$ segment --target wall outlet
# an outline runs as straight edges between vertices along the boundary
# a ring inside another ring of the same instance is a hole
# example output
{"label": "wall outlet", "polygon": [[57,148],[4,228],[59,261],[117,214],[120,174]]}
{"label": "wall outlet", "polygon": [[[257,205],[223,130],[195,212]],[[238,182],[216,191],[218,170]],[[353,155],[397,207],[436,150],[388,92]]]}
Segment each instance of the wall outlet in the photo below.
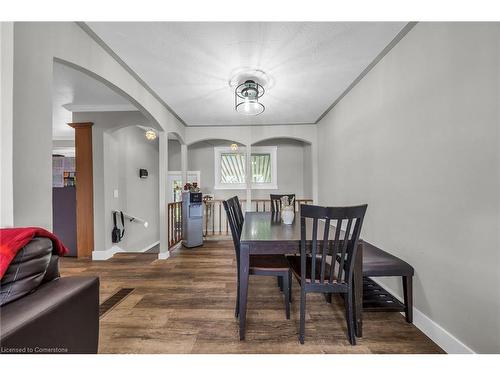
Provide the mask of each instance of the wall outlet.
{"label": "wall outlet", "polygon": [[114,189],[113,193],[113,197],[116,198],[120,197],[119,196],[119,194],[118,189]]}

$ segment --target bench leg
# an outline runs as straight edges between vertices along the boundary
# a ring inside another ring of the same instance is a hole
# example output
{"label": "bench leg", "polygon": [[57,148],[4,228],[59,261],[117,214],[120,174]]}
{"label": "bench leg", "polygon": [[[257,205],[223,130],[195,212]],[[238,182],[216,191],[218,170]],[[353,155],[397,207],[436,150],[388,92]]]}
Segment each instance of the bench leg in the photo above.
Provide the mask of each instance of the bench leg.
{"label": "bench leg", "polygon": [[402,278],[403,284],[404,300],[406,321],[409,323],[413,323],[413,304],[412,281],[412,276],[403,276]]}

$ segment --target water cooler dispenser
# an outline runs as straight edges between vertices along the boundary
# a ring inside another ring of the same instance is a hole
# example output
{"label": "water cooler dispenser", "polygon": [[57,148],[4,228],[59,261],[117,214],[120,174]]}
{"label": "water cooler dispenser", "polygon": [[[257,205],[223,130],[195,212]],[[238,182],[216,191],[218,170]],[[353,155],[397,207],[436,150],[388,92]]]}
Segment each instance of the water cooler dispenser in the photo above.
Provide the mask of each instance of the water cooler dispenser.
{"label": "water cooler dispenser", "polygon": [[203,245],[203,213],[202,192],[182,192],[182,210],[183,240],[182,245],[189,248]]}

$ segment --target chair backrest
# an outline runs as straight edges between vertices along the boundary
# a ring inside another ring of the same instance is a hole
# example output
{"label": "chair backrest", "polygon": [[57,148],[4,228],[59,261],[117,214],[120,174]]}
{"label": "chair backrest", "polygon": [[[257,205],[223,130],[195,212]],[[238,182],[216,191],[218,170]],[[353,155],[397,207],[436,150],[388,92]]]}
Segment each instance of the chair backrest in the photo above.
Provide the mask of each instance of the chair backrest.
{"label": "chair backrest", "polygon": [[271,206],[271,211],[272,213],[279,212],[281,211],[282,201],[281,203],[281,198],[285,196],[288,197],[288,202],[290,203],[293,199],[295,202],[295,194],[270,194]]}
{"label": "chair backrest", "polygon": [[[301,221],[301,282],[306,284],[306,275],[311,274],[311,283],[330,284],[334,282],[351,284],[352,274],[358,242],[367,205],[344,207],[325,207],[310,205],[301,205],[300,209]],[[323,235],[318,247],[318,220],[324,220]],[[306,238],[306,218],[312,218],[312,229],[310,233],[311,238]],[[306,245],[306,241],[310,241],[310,253]],[[327,256],[331,256],[331,264],[327,263]],[[307,257],[311,258],[312,262],[307,262]],[[331,225],[336,228],[332,231]],[[345,229],[341,230],[344,223]]]}
{"label": "chair backrest", "polygon": [[238,266],[239,268],[240,238],[243,224],[243,220],[240,225],[238,218],[239,214],[238,212],[239,208],[239,204],[236,196],[229,199],[224,201],[223,200],[223,204],[229,224],[231,232],[237,260]]}
{"label": "chair backrest", "polygon": [[238,224],[241,230],[243,225],[244,217],[241,206],[238,196],[235,196],[231,199],[234,199],[234,202],[233,202],[236,207],[237,218],[238,220]]}

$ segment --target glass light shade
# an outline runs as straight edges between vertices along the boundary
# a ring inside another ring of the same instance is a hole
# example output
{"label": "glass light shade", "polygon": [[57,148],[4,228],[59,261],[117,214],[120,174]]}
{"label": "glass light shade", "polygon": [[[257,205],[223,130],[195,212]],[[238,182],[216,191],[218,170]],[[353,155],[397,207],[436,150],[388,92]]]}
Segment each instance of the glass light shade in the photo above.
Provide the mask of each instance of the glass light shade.
{"label": "glass light shade", "polygon": [[151,141],[156,139],[157,135],[155,131],[150,129],[145,132],[145,135],[146,139]]}
{"label": "glass light shade", "polygon": [[261,114],[265,109],[264,105],[259,102],[259,98],[261,98],[265,91],[263,87],[259,84],[253,80],[249,79],[244,82],[236,87],[235,94],[235,110],[239,113],[246,115],[251,115],[255,116]]}
{"label": "glass light shade", "polygon": [[238,145],[235,143],[231,144],[230,147],[231,151],[237,151],[238,149]]}
{"label": "glass light shade", "polygon": [[242,114],[249,115],[258,115],[262,113],[265,109],[264,105],[260,103],[256,100],[246,100],[236,105],[236,111]]}

